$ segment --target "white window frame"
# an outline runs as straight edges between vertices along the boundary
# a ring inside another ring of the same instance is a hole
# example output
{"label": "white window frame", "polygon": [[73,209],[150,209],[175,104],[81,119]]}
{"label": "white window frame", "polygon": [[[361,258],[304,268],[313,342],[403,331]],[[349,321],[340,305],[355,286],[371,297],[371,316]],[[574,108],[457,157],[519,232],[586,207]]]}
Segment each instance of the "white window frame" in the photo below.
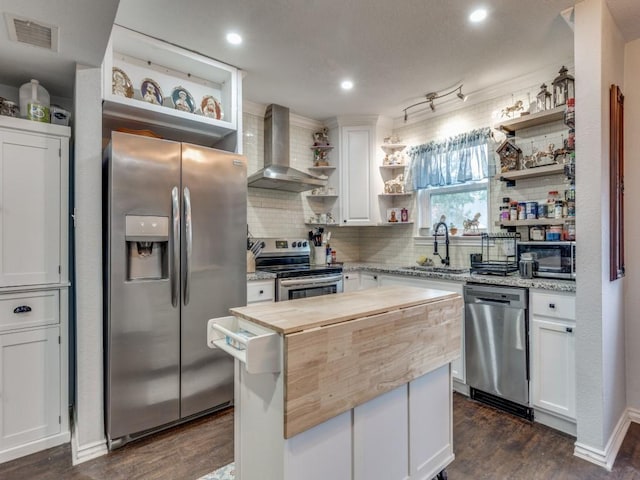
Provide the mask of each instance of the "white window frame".
{"label": "white window frame", "polygon": [[[418,238],[428,237],[432,237],[431,227],[438,221],[430,218],[430,202],[431,196],[435,194],[452,193],[456,193],[481,190],[486,190],[487,196],[487,218],[486,223],[489,228],[489,222],[492,217],[490,191],[490,184],[489,177],[481,180],[473,182],[468,182],[463,184],[430,188],[417,190],[416,200],[418,215]],[[487,232],[488,228],[478,230],[481,232]],[[459,224],[458,228],[462,230],[463,226]]]}

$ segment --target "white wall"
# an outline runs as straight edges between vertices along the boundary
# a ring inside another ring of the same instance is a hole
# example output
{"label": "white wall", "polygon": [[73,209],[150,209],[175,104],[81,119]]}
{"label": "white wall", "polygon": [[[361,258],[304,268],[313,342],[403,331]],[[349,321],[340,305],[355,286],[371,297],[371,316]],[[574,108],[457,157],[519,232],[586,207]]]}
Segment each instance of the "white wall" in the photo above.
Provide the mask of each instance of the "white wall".
{"label": "white wall", "polygon": [[610,83],[623,84],[623,40],[603,0],[586,0],[576,5],[575,18],[576,114],[576,224],[579,241],[577,271],[576,311],[578,326],[576,330],[577,400],[578,435],[576,452],[603,461],[607,455],[606,449],[615,427],[624,412],[625,404],[624,321],[622,296],[624,280],[609,283],[609,215],[608,206],[609,150],[608,93]]}
{"label": "white wall", "polygon": [[625,200],[626,213],[625,232],[625,258],[626,266],[625,289],[626,350],[627,372],[627,403],[630,408],[640,410],[640,376],[638,372],[640,365],[640,321],[640,270],[640,250],[636,247],[640,234],[640,224],[637,220],[636,208],[640,203],[640,136],[636,133],[640,131],[640,85],[638,81],[640,77],[640,39],[627,44],[625,48],[625,78],[623,91],[625,95]]}
{"label": "white wall", "polygon": [[76,342],[77,349],[76,356],[77,385],[72,446],[74,463],[84,461],[106,452],[104,429],[103,386],[103,375],[102,268],[102,140],[101,69],[79,66],[76,71],[75,90],[75,127],[74,131],[75,157],[75,197],[76,217],[75,242]]}

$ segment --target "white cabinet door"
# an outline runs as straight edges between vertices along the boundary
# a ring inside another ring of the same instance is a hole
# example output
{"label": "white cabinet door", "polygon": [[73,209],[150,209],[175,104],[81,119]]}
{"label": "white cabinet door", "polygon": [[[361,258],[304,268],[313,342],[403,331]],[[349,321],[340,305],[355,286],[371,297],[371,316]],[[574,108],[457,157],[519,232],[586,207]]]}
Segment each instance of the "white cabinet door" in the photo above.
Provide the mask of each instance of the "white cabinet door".
{"label": "white cabinet door", "polygon": [[379,286],[379,277],[377,274],[361,273],[360,276],[360,289],[375,288]]}
{"label": "white cabinet door", "polygon": [[360,274],[357,272],[348,272],[343,275],[343,292],[349,292],[356,291],[360,289]]}
{"label": "white cabinet door", "polygon": [[368,402],[354,408],[353,413],[353,480],[400,480],[409,478],[407,453],[409,449],[409,417],[407,395],[407,384],[379,396]]}
{"label": "white cabinet door", "polygon": [[0,286],[17,286],[39,284],[60,283],[60,219],[61,147],[60,140],[42,135],[12,132],[7,130],[0,130]]}
{"label": "white cabinet door", "polygon": [[4,450],[59,433],[61,429],[60,419],[61,411],[59,326],[0,335],[0,450]]}
{"label": "white cabinet door", "polygon": [[556,413],[575,420],[575,394],[576,390],[575,381],[575,324],[571,322],[561,322],[551,321],[534,316],[532,323],[532,336],[531,340],[532,352],[532,405]]}
{"label": "white cabinet door", "polygon": [[366,225],[374,225],[377,221],[373,207],[372,176],[373,159],[374,159],[373,143],[375,139],[375,126],[346,126],[341,128],[340,139],[340,163],[341,189],[340,193],[341,205],[341,219],[343,225],[359,226]]}

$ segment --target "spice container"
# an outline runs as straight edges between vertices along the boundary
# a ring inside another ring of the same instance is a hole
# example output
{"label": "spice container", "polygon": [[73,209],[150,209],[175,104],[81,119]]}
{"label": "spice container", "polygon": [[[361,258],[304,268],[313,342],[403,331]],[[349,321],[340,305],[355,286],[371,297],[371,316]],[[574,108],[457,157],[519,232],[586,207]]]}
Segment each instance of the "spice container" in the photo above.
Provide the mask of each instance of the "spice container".
{"label": "spice container", "polygon": [[563,233],[565,241],[566,240],[571,241],[575,241],[576,237],[575,222],[575,220],[567,220],[565,223],[565,229]]}
{"label": "spice container", "polygon": [[558,191],[549,191],[548,193],[547,204],[547,218],[556,218],[555,215],[555,205],[557,200],[559,200],[559,196]]}
{"label": "spice container", "polygon": [[524,220],[527,218],[526,215],[526,203],[524,202],[519,202],[518,205],[518,214],[517,219],[520,220]]}
{"label": "spice container", "polygon": [[563,218],[563,201],[558,199],[555,203],[554,210],[554,217],[555,219],[559,219]]}
{"label": "spice container", "polygon": [[526,219],[534,219],[538,218],[538,202],[532,201],[534,202],[526,202]]}
{"label": "spice container", "polygon": [[518,202],[514,201],[513,200],[510,204],[510,219],[513,220],[517,220],[518,218]]}

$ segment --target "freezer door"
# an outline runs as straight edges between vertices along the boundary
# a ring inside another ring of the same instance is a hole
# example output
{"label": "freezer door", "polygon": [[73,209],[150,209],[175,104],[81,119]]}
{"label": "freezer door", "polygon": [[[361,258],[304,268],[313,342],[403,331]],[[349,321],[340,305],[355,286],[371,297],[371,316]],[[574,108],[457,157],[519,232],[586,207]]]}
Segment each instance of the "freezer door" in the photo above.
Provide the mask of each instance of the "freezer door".
{"label": "freezer door", "polygon": [[[174,421],[179,418],[179,322],[180,318],[179,289],[173,293],[178,297],[173,307],[171,278],[180,273],[173,266],[174,247],[179,246],[179,238],[174,238],[172,216],[176,214],[177,236],[179,232],[180,203],[172,207],[172,191],[175,187],[175,198],[180,201],[180,143],[114,132],[106,160],[107,183],[106,216],[107,224],[105,269],[106,277],[106,424],[109,441]],[[151,250],[145,239],[162,240],[167,241],[164,248],[158,240]],[[180,283],[176,281],[175,288],[180,289]],[[129,246],[126,239],[132,240]]]}
{"label": "freezer door", "polygon": [[182,272],[181,373],[181,416],[186,417],[229,402],[233,401],[233,364],[232,357],[217,349],[208,348],[206,340],[206,327],[208,319],[228,315],[228,308],[246,305],[246,201],[247,195],[246,160],[243,156],[187,144],[182,144],[182,193],[184,209],[182,252],[183,267]]}

